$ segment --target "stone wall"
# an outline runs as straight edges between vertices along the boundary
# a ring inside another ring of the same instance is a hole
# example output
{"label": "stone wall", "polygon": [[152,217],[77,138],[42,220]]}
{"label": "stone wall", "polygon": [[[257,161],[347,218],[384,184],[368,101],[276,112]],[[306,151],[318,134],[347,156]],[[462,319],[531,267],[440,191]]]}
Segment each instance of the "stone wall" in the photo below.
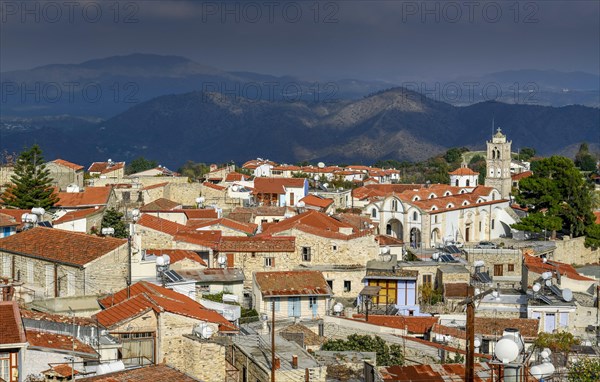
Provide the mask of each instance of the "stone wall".
{"label": "stone wall", "polygon": [[118,291],[126,287],[128,275],[128,243],[124,245],[104,256],[88,264],[85,271],[84,290],[87,295],[108,293]]}
{"label": "stone wall", "polygon": [[579,237],[577,238],[558,240],[554,241],[556,248],[554,252],[552,260],[563,262],[569,264],[575,264],[579,265],[588,264],[596,264],[600,262],[600,249],[593,250],[584,246],[585,237]]}
{"label": "stone wall", "polygon": [[[366,272],[366,268],[364,267],[347,270],[339,269],[341,270],[328,270],[322,271],[324,278],[332,283],[332,287],[333,297],[350,298],[355,298],[362,289],[364,285],[364,279]],[[347,280],[350,284],[350,289],[346,291],[345,286]]]}
{"label": "stone wall", "polygon": [[224,341],[219,342],[212,340],[205,340],[189,335],[184,335],[169,340],[168,344],[168,348],[165,352],[166,363],[170,366],[192,377],[202,381],[226,381],[226,369],[225,352],[227,348]]}
{"label": "stone wall", "polygon": [[[185,316],[173,314],[168,312],[164,312],[159,316],[158,345],[158,362],[164,362],[170,364],[176,364],[182,357],[181,351],[184,349],[181,346],[181,340],[184,335],[192,335],[193,328],[203,323],[203,321]],[[218,325],[213,323],[206,323],[212,328],[215,335],[218,333]]]}
{"label": "stone wall", "polygon": [[164,197],[170,200],[174,201],[183,205],[184,206],[196,206],[196,198],[200,196],[202,188],[202,185],[199,183],[177,182],[169,182],[164,193]]}
{"label": "stone wall", "polygon": [[[41,372],[49,369],[49,364],[53,364],[66,363],[65,357],[69,357],[66,354],[62,353],[46,351],[26,350],[22,367],[22,375],[20,380],[25,380],[29,375],[38,376],[42,376]],[[83,358],[75,356],[75,360],[76,370],[82,370],[81,366],[83,365]]]}
{"label": "stone wall", "polygon": [[65,191],[68,185],[72,184],[76,184],[81,188],[83,188],[83,177],[84,173],[83,170],[76,171],[74,170],[58,164],[54,162],[49,162],[45,164],[45,165],[50,174],[51,182],[52,185],[58,187],[61,191]]}

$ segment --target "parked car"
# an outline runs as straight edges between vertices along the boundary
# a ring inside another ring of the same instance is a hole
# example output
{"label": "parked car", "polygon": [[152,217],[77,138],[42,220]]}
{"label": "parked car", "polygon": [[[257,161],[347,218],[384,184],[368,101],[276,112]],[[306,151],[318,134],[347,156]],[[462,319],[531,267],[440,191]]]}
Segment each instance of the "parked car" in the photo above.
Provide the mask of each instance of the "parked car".
{"label": "parked car", "polygon": [[482,241],[478,243],[475,248],[480,249],[497,249],[498,247],[495,243],[488,241]]}
{"label": "parked car", "polygon": [[463,248],[464,244],[462,242],[450,240],[449,241],[445,241],[444,245],[447,246],[456,246],[458,248]]}

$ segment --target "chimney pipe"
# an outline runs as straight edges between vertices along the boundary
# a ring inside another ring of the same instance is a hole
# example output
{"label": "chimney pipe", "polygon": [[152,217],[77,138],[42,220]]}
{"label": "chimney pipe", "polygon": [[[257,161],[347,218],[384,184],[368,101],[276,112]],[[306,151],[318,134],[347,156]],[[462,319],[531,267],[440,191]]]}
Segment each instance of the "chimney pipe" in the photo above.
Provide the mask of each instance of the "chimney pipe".
{"label": "chimney pipe", "polygon": [[297,369],[298,367],[298,356],[296,355],[292,355],[292,367],[293,369]]}

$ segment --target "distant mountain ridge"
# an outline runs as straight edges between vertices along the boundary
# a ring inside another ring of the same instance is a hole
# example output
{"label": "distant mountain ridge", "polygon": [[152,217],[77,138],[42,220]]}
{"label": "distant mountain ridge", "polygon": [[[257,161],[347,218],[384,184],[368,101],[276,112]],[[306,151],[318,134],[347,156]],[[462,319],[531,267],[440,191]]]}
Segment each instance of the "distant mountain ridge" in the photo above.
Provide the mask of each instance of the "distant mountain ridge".
{"label": "distant mountain ridge", "polygon": [[141,155],[175,168],[188,159],[207,162],[244,161],[259,156],[286,163],[304,160],[353,163],[371,163],[379,159],[424,160],[451,147],[464,146],[480,150],[492,134],[492,117],[513,142],[513,148],[534,147],[542,155],[556,153],[568,146],[583,142],[598,143],[600,127],[600,109],[581,106],[552,107],[484,102],[465,107],[459,107],[433,100],[403,88],[395,88],[355,100],[340,100],[336,102],[278,101],[255,100],[215,93],[194,92],[161,96],[137,105],[114,117],[93,126],[65,128],[50,127],[31,131],[9,131],[2,135],[3,146],[17,152],[25,145],[39,142],[48,158],[66,156],[71,160],[84,163],[109,158],[128,161]]}

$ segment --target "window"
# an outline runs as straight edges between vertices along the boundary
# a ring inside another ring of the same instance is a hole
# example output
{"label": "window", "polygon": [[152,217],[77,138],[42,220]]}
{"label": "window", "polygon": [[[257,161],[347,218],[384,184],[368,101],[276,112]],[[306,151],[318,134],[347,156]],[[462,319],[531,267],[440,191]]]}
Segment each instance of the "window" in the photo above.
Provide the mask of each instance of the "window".
{"label": "window", "polygon": [[458,187],[459,185],[459,179],[456,179],[455,182],[455,186]]}
{"label": "window", "polygon": [[418,214],[415,210],[415,212],[413,212],[413,221],[417,221],[418,219]]}
{"label": "window", "polygon": [[10,370],[10,353],[0,353],[0,379],[7,381],[11,381]]}
{"label": "window", "polygon": [[398,211],[398,205],[397,200],[392,200],[392,204],[391,202],[392,207],[392,211]]}
{"label": "window", "polygon": [[275,262],[273,257],[265,257],[264,260],[264,266],[267,267],[274,267]]}
{"label": "window", "polygon": [[494,229],[495,225],[495,219],[492,219],[491,222],[491,229]]}
{"label": "window", "polygon": [[268,312],[271,312],[273,308],[273,303],[276,305],[274,306],[275,312],[279,312],[280,308],[280,297],[273,297],[275,298],[270,298],[266,303]]}
{"label": "window", "polygon": [[131,193],[128,191],[122,193],[124,203],[125,202],[130,202],[131,198]]}
{"label": "window", "polygon": [[309,262],[311,261],[311,248],[309,247],[302,247],[302,261]]}
{"label": "window", "polygon": [[312,308],[317,305],[317,297],[315,296],[310,296],[309,299],[309,308]]}
{"label": "window", "polygon": [[378,286],[382,287],[378,296],[373,298],[373,303],[382,305],[389,304],[395,304],[397,299],[398,289],[398,282],[395,280],[369,280],[369,285]]}
{"label": "window", "polygon": [[27,283],[32,284],[34,281],[34,262],[31,260],[27,260],[26,267],[27,265]]}
{"label": "window", "polygon": [[337,245],[333,245],[332,248],[333,251],[337,251]]}
{"label": "window", "polygon": [[423,284],[424,285],[432,285],[432,275],[430,274],[426,274],[422,276]]}
{"label": "window", "polygon": [[377,210],[376,208],[372,208],[371,212],[371,216],[374,218],[378,217],[377,216]]}
{"label": "window", "polygon": [[333,290],[333,280],[326,280],[327,283],[330,289]]}
{"label": "window", "polygon": [[351,290],[351,281],[349,280],[344,280],[344,292],[350,292]]}
{"label": "window", "polygon": [[470,181],[468,178],[466,181],[466,186],[469,187],[470,185]]}
{"label": "window", "polygon": [[438,223],[438,215],[435,215],[434,218],[434,223]]}
{"label": "window", "polygon": [[2,275],[8,277],[11,275],[11,258],[9,255],[5,254],[3,258],[3,266]]}
{"label": "window", "polygon": [[515,269],[514,264],[508,264],[508,270],[509,272],[513,272]]}
{"label": "window", "polygon": [[503,276],[503,264],[495,264],[494,267],[494,276]]}
{"label": "window", "polygon": [[480,221],[478,225],[479,227],[479,231],[483,230],[482,229],[482,224]]}

